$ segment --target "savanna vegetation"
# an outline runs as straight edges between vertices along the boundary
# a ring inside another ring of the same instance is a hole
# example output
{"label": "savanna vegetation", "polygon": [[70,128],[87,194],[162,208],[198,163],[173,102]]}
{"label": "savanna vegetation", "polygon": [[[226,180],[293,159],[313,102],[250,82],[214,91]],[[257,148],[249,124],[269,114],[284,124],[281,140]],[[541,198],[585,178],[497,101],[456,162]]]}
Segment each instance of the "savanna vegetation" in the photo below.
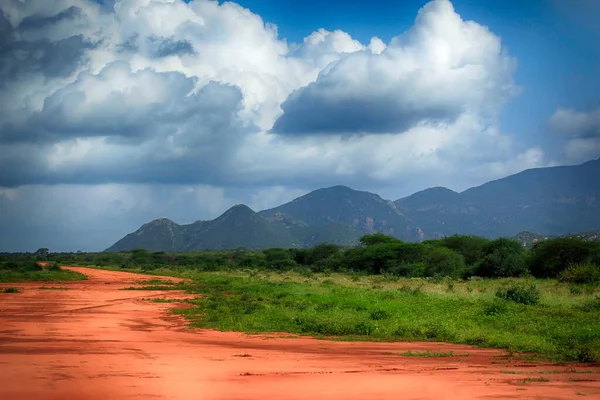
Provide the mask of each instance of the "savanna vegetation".
{"label": "savanna vegetation", "polygon": [[38,282],[45,281],[60,281],[81,280],[86,279],[86,275],[62,269],[57,262],[44,263],[44,266],[40,265],[37,261],[33,260],[25,259],[21,256],[17,257],[7,257],[5,256],[0,258],[0,282],[13,282],[34,281]]}
{"label": "savanna vegetation", "polygon": [[507,349],[512,352],[529,352],[560,361],[600,362],[600,244],[569,238],[558,238],[540,242],[528,251],[517,241],[504,238],[492,240],[471,236],[455,236],[409,244],[379,233],[362,237],[359,245],[348,249],[326,243],[310,249],[269,249],[262,251],[213,251],[189,253],[148,252],[141,250],[119,253],[83,253],[11,254],[0,255],[1,262],[23,262],[41,258],[63,264],[84,265],[161,275],[187,277],[193,282],[180,287],[203,296],[190,302],[194,307],[176,311],[188,317],[194,326],[248,332],[286,332],[344,339],[444,341]]}

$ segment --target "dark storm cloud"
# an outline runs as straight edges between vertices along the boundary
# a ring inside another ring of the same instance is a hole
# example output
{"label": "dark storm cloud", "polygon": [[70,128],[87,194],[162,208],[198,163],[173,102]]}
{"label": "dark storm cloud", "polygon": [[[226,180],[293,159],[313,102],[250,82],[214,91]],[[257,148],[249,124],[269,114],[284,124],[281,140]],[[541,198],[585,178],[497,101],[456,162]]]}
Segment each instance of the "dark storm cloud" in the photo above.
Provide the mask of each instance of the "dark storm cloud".
{"label": "dark storm cloud", "polygon": [[277,120],[272,128],[272,132],[279,134],[301,135],[305,134],[386,133],[403,132],[414,126],[421,121],[440,122],[452,122],[462,111],[460,106],[445,106],[441,105],[425,109],[420,109],[413,104],[407,104],[392,93],[383,93],[377,96],[356,92],[349,96],[331,96],[327,87],[321,85],[317,82],[292,94],[281,106],[284,112]]}
{"label": "dark storm cloud", "polygon": [[76,6],[72,6],[54,15],[48,17],[36,15],[29,16],[24,18],[19,25],[19,28],[23,30],[30,29],[46,28],[64,20],[73,20],[77,18],[82,16],[82,10]]}
{"label": "dark storm cloud", "polygon": [[399,78],[394,70],[401,61],[395,59],[394,53],[379,55],[372,54],[366,51],[361,51],[344,56],[339,62],[332,64],[319,75],[316,81],[293,92],[281,106],[283,113],[275,122],[272,128],[273,133],[286,135],[367,134],[400,133],[406,131],[420,122],[453,122],[464,110],[466,99],[462,96],[451,95],[447,87],[438,88],[435,94],[423,96],[423,89],[424,76],[415,74]]}
{"label": "dark storm cloud", "polygon": [[[244,135],[256,129],[253,125],[243,125],[236,116],[241,107],[242,95],[238,87],[211,82],[193,94],[185,95],[193,88],[195,81],[178,73],[151,73],[154,77],[166,80],[169,88],[168,96],[163,102],[136,109],[128,106],[128,99],[117,96],[109,97],[105,103],[107,108],[98,107],[94,113],[78,118],[71,114],[74,105],[86,97],[77,91],[58,94],[59,100],[47,102],[43,110],[37,115],[31,125],[21,128],[19,133],[25,135],[9,145],[13,152],[0,154],[0,166],[5,172],[0,177],[0,187],[16,187],[29,184],[82,183],[138,183],[142,182],[165,183],[193,183],[199,181],[216,184],[227,179],[231,172],[230,161]],[[89,161],[82,165],[67,163],[57,168],[49,168],[42,161],[51,149],[51,143],[60,141],[67,146],[72,145],[77,137],[110,136],[104,143],[113,146],[111,151],[97,154],[92,148]]]}
{"label": "dark storm cloud", "polygon": [[[50,29],[52,24],[59,20],[74,18],[69,15],[78,15],[78,11],[65,12],[50,18],[26,18],[20,26],[14,29],[4,15],[0,12],[0,85],[4,85],[9,82],[17,80],[30,73],[42,73],[46,78],[65,77],[71,75],[81,65],[85,51],[95,47],[95,44],[87,40],[80,34],[53,42],[45,38],[29,41],[20,39],[26,31],[34,27],[38,29]],[[72,7],[68,10],[74,9],[80,10]]]}

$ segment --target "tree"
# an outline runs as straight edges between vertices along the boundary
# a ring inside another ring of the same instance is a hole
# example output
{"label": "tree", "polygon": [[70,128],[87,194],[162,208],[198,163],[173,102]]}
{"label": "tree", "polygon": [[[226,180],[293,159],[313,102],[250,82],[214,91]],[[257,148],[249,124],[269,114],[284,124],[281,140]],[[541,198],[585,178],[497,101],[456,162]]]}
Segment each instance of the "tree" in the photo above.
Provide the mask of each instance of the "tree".
{"label": "tree", "polygon": [[453,278],[460,278],[465,270],[465,265],[463,256],[452,250],[444,247],[431,247],[425,258],[424,265],[425,276],[445,276]]}
{"label": "tree", "polygon": [[488,239],[481,237],[469,235],[454,235],[437,240],[441,245],[457,252],[463,256],[466,264],[470,266],[475,265],[480,262],[484,255],[484,248],[489,243]]}
{"label": "tree", "polygon": [[529,268],[532,274],[536,277],[543,278],[556,277],[571,264],[576,264],[583,263],[593,258],[599,247],[598,243],[588,242],[574,238],[555,238],[539,242],[531,249],[531,255],[529,261]]}
{"label": "tree", "polygon": [[482,251],[483,257],[479,264],[475,268],[474,273],[476,276],[487,277],[516,277],[524,275],[527,271],[525,256],[525,248],[517,241],[512,239],[500,238],[490,242],[484,246]]}
{"label": "tree", "polygon": [[48,259],[49,249],[47,248],[39,248],[34,254],[37,260],[40,261],[44,261]]}
{"label": "tree", "polygon": [[380,233],[371,234],[362,236],[359,241],[362,246],[369,246],[381,244],[402,243],[402,241],[393,237],[389,236]]}

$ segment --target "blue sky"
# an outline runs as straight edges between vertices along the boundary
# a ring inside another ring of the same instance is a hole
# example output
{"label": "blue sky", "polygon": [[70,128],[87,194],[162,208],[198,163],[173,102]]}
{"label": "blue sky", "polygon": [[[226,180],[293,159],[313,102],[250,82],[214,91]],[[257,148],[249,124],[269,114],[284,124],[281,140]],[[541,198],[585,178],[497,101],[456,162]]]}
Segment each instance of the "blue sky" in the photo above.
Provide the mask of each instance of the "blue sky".
{"label": "blue sky", "polygon": [[[276,206],[315,189],[339,184],[397,199],[428,187],[443,186],[458,191],[531,168],[580,163],[600,156],[600,25],[595,20],[600,13],[600,0],[384,0],[368,2],[295,0],[278,1],[252,0],[225,3],[208,0],[63,0],[59,2],[9,0],[0,3],[0,53],[6,68],[0,68],[0,165],[0,251],[45,248],[60,250],[101,250],[149,220],[165,216],[181,224],[215,217],[239,202],[258,210]],[[277,25],[276,32],[262,21]]]}

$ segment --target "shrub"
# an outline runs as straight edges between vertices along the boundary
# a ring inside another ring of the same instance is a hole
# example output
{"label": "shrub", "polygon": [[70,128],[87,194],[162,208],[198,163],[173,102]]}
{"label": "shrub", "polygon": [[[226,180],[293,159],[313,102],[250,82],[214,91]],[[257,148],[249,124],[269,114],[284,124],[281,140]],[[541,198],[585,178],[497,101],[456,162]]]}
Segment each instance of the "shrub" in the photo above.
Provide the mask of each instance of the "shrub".
{"label": "shrub", "polygon": [[425,258],[424,265],[424,270],[425,276],[435,277],[436,276],[446,276],[454,278],[460,277],[465,269],[464,260],[462,256],[454,251],[444,247],[431,247]]}
{"label": "shrub", "polygon": [[312,264],[322,260],[338,257],[341,253],[341,249],[338,245],[326,243],[324,243],[316,246],[309,250],[308,249],[307,259],[306,261],[310,264]]}
{"label": "shrub", "polygon": [[565,269],[559,273],[558,278],[560,281],[565,282],[581,284],[585,284],[600,283],[600,267],[597,266],[588,261],[589,262],[585,262],[576,264],[571,264]]}
{"label": "shrub", "polygon": [[20,292],[18,288],[12,287],[7,287],[9,288],[5,288],[1,291],[4,293],[18,293]]}
{"label": "shrub", "polygon": [[559,273],[572,264],[578,264],[586,262],[592,257],[598,249],[598,244],[573,238],[556,238],[537,243],[530,251],[529,269],[532,275],[539,278],[550,278],[557,277]]}
{"label": "shrub", "polygon": [[517,285],[512,285],[507,288],[499,288],[496,292],[496,297],[506,300],[526,305],[535,305],[539,303],[540,298],[540,294],[535,285],[531,285],[530,287],[525,287]]}
{"label": "shrub", "polygon": [[498,299],[496,299],[496,300],[488,302],[484,304],[483,313],[488,316],[492,316],[499,315],[506,313],[508,311],[508,307],[506,303]]}
{"label": "shrub", "polygon": [[527,271],[525,260],[525,250],[521,244],[515,240],[504,238],[500,238],[490,242],[482,248],[483,257],[479,264],[475,267],[473,273],[478,276],[485,277],[516,277],[524,275]]}
{"label": "shrub", "polygon": [[61,269],[59,265],[55,262],[50,262],[52,263],[47,264],[47,269],[50,271],[60,271]]}
{"label": "shrub", "polygon": [[373,310],[370,314],[370,318],[373,320],[382,320],[387,319],[391,316],[389,312],[385,310],[381,309],[375,309],[377,310]]}

